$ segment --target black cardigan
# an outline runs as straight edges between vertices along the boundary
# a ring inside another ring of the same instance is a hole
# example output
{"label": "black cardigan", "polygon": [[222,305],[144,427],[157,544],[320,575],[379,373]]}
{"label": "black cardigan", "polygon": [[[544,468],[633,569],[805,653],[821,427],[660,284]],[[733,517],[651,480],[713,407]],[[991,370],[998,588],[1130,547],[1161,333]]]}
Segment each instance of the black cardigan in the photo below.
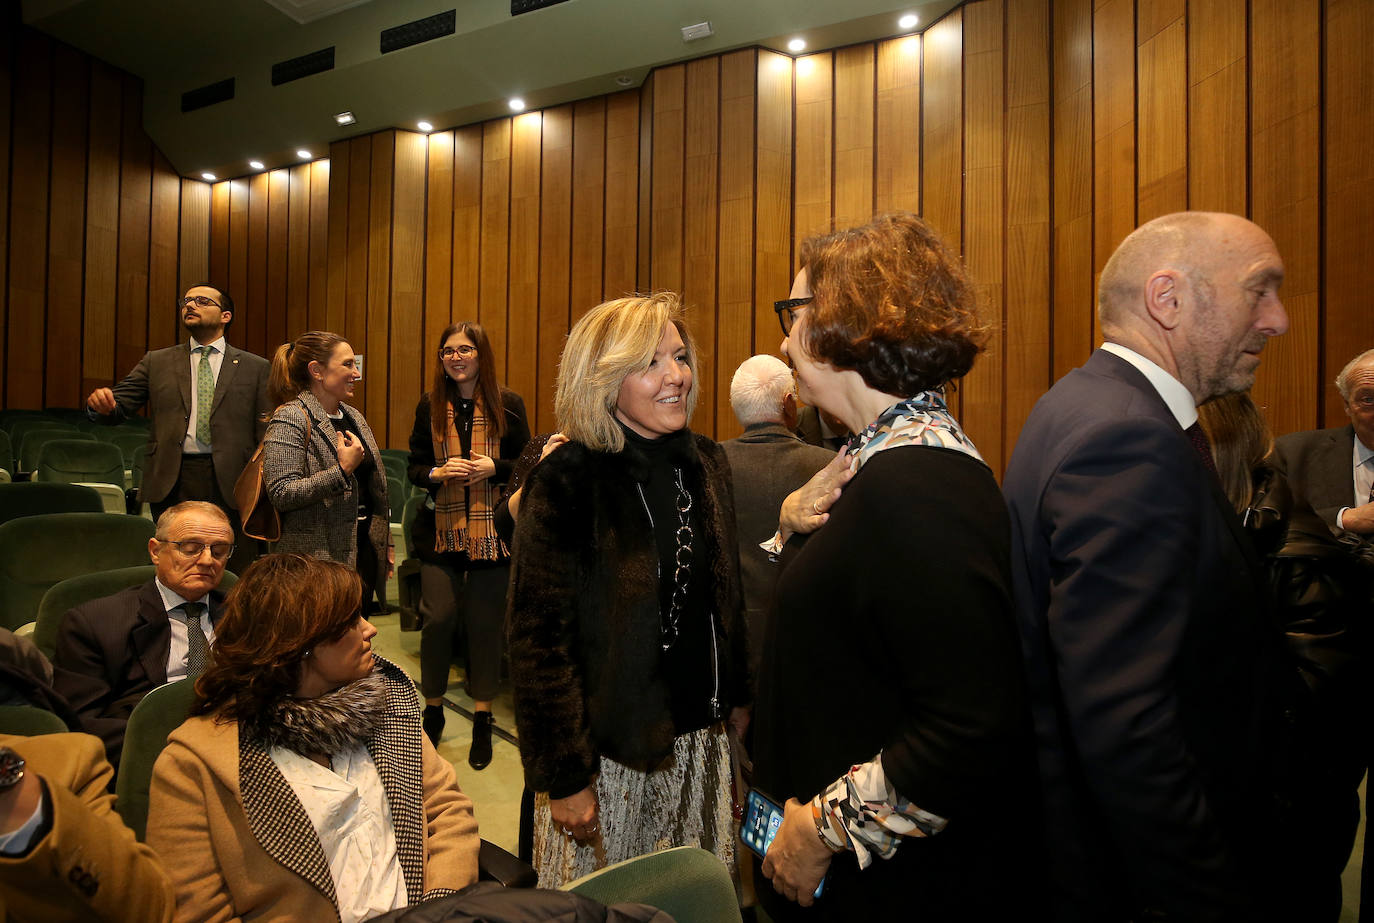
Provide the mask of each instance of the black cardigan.
{"label": "black cardigan", "polygon": [[[647,770],[670,754],[676,734],[668,684],[661,665],[658,550],[635,483],[643,477],[644,456],[631,445],[618,453],[596,452],[570,442],[536,465],[526,481],[516,530],[507,627],[514,704],[527,786],[556,798],[570,796],[590,784],[602,755]],[[700,464],[701,510],[706,551],[697,560],[710,566],[716,649],[715,664],[705,664],[725,711],[749,701],[743,608],[728,461],[717,443],[697,434],[692,438]]]}
{"label": "black cardigan", "polygon": [[[860,908],[928,919],[1002,919],[990,907],[1013,891],[1017,870],[1003,864],[1012,828],[1035,831],[1036,799],[1011,591],[1009,518],[990,469],[965,454],[942,448],[909,445],[876,453],[848,484],[825,526],[795,548],[789,541],[765,631],[752,746],[755,785],[780,801],[794,796],[805,803],[855,765],[881,754],[888,781],[917,807],[949,819],[949,827],[928,839],[906,837],[890,860],[878,859],[860,872],[851,852],[836,856],[819,910],[843,919]],[[768,913],[781,921],[798,908],[765,888],[759,891]],[[1033,865],[1034,849],[1014,859],[1022,867]]]}
{"label": "black cardigan", "polygon": [[[500,458],[492,458],[496,470],[490,479],[500,497],[514,469],[515,463],[530,437],[525,407],[522,398],[515,392],[502,388],[501,394],[507,429],[500,441]],[[416,486],[426,490],[433,500],[441,484],[429,478],[429,473],[438,463],[434,453],[429,395],[425,393],[417,404],[414,423],[409,441],[408,479]],[[504,560],[471,565],[463,554],[440,554],[435,551],[436,539],[433,509],[423,505],[417,512],[411,530],[416,556],[423,561],[462,567],[504,563]]]}

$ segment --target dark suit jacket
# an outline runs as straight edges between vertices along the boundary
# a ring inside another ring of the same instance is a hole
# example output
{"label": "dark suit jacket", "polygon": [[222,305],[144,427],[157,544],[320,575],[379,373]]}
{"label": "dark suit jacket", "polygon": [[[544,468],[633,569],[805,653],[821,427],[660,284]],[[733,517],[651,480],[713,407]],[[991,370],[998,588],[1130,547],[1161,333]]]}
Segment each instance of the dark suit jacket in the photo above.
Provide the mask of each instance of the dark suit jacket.
{"label": "dark suit jacket", "polygon": [[[99,736],[105,742],[107,757],[117,768],[127,721],[134,707],[152,689],[166,684],[171,632],[163,601],[154,580],[75,607],[64,615],[58,633],[54,661],[54,685],[80,717],[84,731]],[[224,594],[213,590],[210,596],[210,614],[212,623],[218,620]]]}
{"label": "dark suit jacket", "polygon": [[782,501],[834,458],[833,452],[804,442],[778,422],[749,425],[742,436],[720,443],[730,463],[735,496],[741,576],[743,582],[750,644],[751,676],[757,676],[762,639],[762,619],[770,601],[780,568],[758,545],[776,531]]}
{"label": "dark suit jacket", "polygon": [[1338,529],[1336,518],[1341,509],[1355,506],[1353,462],[1354,430],[1352,424],[1342,427],[1292,433],[1278,438],[1275,445],[1278,466],[1286,475],[1288,483],[1296,498],[1307,502],[1333,531]]}
{"label": "dark suit jacket", "polygon": [[[134,369],[112,389],[118,406],[112,414],[99,419],[110,424],[120,423],[146,405],[152,424],[140,493],[141,502],[155,503],[168,496],[179,477],[183,443],[189,428],[191,400],[190,347],[188,340],[174,346],[147,352]],[[273,409],[267,393],[270,365],[266,359],[226,344],[211,409],[212,458],[222,497],[233,506],[233,485],[266,431],[266,422]]]}
{"label": "dark suit jacket", "polygon": [[1257,582],[1256,563],[1234,514],[1167,406],[1143,375],[1119,357],[1100,350],[1042,397],[1022,430],[1003,487],[1012,514],[1014,586],[1037,740],[1056,920],[1124,920],[1157,910],[1171,920],[1256,919],[1249,902],[1264,899],[1253,851],[1272,848],[1273,778],[1278,690],[1288,688],[1278,633]]}

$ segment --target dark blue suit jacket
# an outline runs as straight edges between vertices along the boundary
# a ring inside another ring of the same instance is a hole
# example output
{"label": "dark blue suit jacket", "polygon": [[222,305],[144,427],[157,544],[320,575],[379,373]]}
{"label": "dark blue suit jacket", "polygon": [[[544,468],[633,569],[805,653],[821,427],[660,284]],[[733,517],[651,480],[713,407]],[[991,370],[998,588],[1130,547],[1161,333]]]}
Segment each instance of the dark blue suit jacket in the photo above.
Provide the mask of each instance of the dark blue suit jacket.
{"label": "dark blue suit jacket", "polygon": [[1169,920],[1245,919],[1256,893],[1255,830],[1274,832],[1272,736],[1281,730],[1274,693],[1287,682],[1277,635],[1241,525],[1182,429],[1147,379],[1123,359],[1099,349],[1083,367],[1068,374],[1039,401],[1021,433],[1003,486],[1012,516],[1014,586],[1037,739],[1056,920],[1136,920],[1154,910]]}

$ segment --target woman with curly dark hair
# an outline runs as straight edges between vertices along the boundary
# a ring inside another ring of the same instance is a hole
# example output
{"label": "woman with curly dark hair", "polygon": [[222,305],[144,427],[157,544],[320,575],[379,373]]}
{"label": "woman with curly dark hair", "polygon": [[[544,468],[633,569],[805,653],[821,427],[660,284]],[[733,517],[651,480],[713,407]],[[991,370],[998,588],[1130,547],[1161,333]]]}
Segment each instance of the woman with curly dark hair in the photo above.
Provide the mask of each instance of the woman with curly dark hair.
{"label": "woman with curly dark hair", "polygon": [[792,539],[786,529],[773,541],[783,566],[765,631],[752,752],[756,787],[784,807],[784,821],[761,868],[777,893],[760,887],[760,899],[773,919],[1000,919],[1009,891],[1019,900],[1007,830],[1033,824],[1034,800],[1007,798],[1028,775],[1015,773],[1024,725],[1018,644],[1011,608],[1008,518],[996,481],[945,402],[952,381],[968,373],[983,341],[972,288],[957,257],[913,214],[893,214],[804,243],[793,297],[776,305],[785,335],[781,350],[795,365],[802,398],[841,420],[851,432],[842,489],[812,493],[801,530],[824,529]]}
{"label": "woman with curly dark hair", "polygon": [[273,554],[256,561],[226,598],[209,667],[197,682],[193,715],[172,736],[156,763],[150,796],[148,841],[161,858],[177,891],[177,920],[244,919],[287,921],[334,919],[349,923],[462,889],[476,881],[479,840],[470,800],[459,789],[451,766],[437,754],[422,733],[415,689],[403,671],[370,652],[375,629],[361,615],[361,580],[350,567],[297,554]]}

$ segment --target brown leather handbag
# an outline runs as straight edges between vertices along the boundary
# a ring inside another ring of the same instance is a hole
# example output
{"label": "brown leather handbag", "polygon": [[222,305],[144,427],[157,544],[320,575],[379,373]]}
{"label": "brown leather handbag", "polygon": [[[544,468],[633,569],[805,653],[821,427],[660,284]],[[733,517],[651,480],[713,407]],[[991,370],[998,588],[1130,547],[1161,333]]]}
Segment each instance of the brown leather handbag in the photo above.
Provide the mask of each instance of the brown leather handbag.
{"label": "brown leather handbag", "polygon": [[[263,459],[264,445],[260,443],[236,481],[233,492],[244,534],[248,537],[264,541],[275,542],[281,538],[281,524],[279,515],[268,496],[263,474]],[[301,407],[306,420],[306,442],[308,445],[312,427],[310,415]]]}

